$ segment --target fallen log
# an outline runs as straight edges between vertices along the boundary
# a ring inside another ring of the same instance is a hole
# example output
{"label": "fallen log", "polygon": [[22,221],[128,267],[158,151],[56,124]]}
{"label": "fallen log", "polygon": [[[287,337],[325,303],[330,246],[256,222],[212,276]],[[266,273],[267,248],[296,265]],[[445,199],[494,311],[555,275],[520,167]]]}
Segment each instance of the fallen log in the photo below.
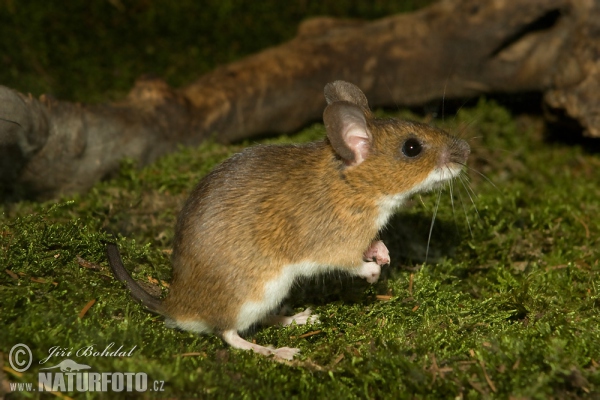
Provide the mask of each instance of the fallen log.
{"label": "fallen log", "polygon": [[83,191],[118,168],[120,160],[129,156],[144,165],[182,144],[195,145],[212,136],[222,142],[230,142],[266,133],[290,132],[321,116],[325,103],[322,92],[325,83],[338,79],[354,82],[365,92],[372,106],[415,106],[440,98],[463,98],[489,93],[543,92],[548,109],[562,111],[579,122],[587,136],[600,137],[600,5],[594,0],[443,0],[417,12],[392,16],[372,22],[319,18],[308,20],[300,26],[296,37],[288,42],[216,69],[186,87],[174,89],[159,79],[141,78],[126,98],[116,103],[101,105],[74,104],[42,96],[37,99],[0,86],[0,193],[12,197],[52,198],[60,194]]}

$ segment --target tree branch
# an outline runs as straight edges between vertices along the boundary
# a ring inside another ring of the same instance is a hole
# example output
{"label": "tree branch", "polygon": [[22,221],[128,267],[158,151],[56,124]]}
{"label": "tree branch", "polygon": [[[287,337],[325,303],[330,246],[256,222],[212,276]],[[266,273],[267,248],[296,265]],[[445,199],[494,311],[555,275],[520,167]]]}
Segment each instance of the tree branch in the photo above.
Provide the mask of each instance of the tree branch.
{"label": "tree branch", "polygon": [[553,109],[560,109],[580,123],[588,136],[600,136],[600,75],[600,7],[597,2],[585,0],[445,0],[414,13],[392,16],[372,22],[318,18],[304,22],[293,40],[216,69],[186,87],[173,89],[159,79],[141,78],[123,101],[102,106],[74,104],[41,96],[38,100],[0,86],[0,182],[6,193],[46,198],[60,194],[86,190],[97,180],[116,170],[122,157],[131,157],[145,164],[183,144],[194,145],[215,134],[218,141],[231,142],[263,133],[291,132],[320,117],[325,105],[322,89],[327,82],[340,79],[355,83],[365,92],[372,106],[396,105],[413,106],[443,97],[452,98],[477,96],[485,93],[544,92],[547,104]]}

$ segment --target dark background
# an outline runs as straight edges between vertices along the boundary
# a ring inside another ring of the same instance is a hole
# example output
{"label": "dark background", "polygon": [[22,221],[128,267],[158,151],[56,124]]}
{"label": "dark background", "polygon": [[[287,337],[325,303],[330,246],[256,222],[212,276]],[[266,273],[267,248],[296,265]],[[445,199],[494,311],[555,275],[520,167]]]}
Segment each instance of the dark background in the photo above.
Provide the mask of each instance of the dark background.
{"label": "dark background", "polygon": [[88,102],[109,101],[123,97],[131,87],[135,79],[144,74],[159,76],[175,87],[186,84],[220,64],[227,63],[292,38],[300,22],[308,17],[323,15],[367,19],[374,19],[395,13],[417,9],[433,2],[432,0],[374,1],[347,0],[287,1],[272,0],[255,2],[236,0],[177,1],[165,0],[105,0],[54,2],[43,0],[0,0],[0,84],[37,96],[45,93],[64,100]]}

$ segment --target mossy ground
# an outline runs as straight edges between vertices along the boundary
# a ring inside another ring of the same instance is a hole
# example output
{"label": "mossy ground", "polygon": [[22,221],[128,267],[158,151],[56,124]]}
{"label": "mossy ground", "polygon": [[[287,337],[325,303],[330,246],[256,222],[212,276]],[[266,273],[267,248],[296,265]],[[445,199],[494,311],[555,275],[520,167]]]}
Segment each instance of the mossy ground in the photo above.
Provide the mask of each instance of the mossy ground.
{"label": "mossy ground", "polygon": [[[437,193],[417,197],[390,223],[383,236],[394,260],[378,284],[370,286],[360,280],[335,277],[304,282],[293,292],[289,306],[298,311],[309,305],[322,317],[320,325],[259,328],[246,336],[260,344],[300,347],[303,352],[295,362],[284,363],[227,347],[215,336],[201,336],[166,328],[161,318],[149,314],[110,276],[103,245],[109,230],[117,235],[125,264],[135,277],[167,291],[170,278],[169,254],[177,212],[194,184],[222,159],[255,141],[229,146],[207,143],[197,148],[185,148],[141,170],[126,161],[115,179],[97,184],[90,192],[51,203],[21,202],[5,206],[0,221],[0,343],[3,366],[3,382],[37,382],[38,364],[23,374],[13,372],[7,361],[12,345],[23,342],[31,348],[35,363],[47,357],[52,346],[76,350],[93,344],[100,350],[113,342],[127,350],[137,345],[131,357],[70,357],[99,371],[146,372],[150,380],[165,381],[164,392],[141,392],[141,397],[292,398],[509,398],[582,398],[600,395],[600,155],[581,145],[550,140],[538,118],[515,114],[493,101],[481,99],[478,103],[434,123],[468,140],[472,147],[469,176],[474,194],[455,181],[452,202],[447,189],[442,195],[430,244],[428,264],[422,265]],[[261,141],[275,143],[312,141],[325,133],[319,123],[294,135]],[[96,397],[92,394],[63,393],[76,398]],[[39,396],[38,392],[8,395],[16,397]],[[44,366],[56,364],[67,357],[55,357]],[[399,116],[419,117],[402,111]],[[83,314],[92,299],[96,302]]]}

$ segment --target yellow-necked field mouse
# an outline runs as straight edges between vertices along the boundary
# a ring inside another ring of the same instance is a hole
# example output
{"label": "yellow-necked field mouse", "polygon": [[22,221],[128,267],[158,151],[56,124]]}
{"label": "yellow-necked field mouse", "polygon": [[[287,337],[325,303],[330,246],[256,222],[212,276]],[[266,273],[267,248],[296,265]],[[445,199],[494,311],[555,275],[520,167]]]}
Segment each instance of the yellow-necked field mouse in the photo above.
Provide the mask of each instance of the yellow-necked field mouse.
{"label": "yellow-necked field mouse", "polygon": [[429,190],[459,175],[471,150],[466,142],[441,130],[424,124],[394,119],[378,119],[371,114],[366,97],[359,88],[348,82],[336,81],[326,85],[324,92],[328,104],[323,115],[327,136],[324,140],[300,145],[261,145],[249,148],[226,160],[200,181],[180,213],[176,227],[172,257],[173,279],[164,302],[146,293],[125,270],[115,244],[109,244],[107,250],[109,261],[116,277],[127,284],[133,295],[151,310],[165,316],[169,326],[199,333],[216,333],[233,347],[290,359],[300,350],[286,347],[274,349],[245,341],[239,334],[257,323],[301,324],[317,318],[307,310],[289,318],[272,315],[288,293],[297,278],[339,270],[364,278],[371,283],[378,281],[382,265],[390,263],[388,249],[378,238],[378,233],[398,207],[411,195]]}

